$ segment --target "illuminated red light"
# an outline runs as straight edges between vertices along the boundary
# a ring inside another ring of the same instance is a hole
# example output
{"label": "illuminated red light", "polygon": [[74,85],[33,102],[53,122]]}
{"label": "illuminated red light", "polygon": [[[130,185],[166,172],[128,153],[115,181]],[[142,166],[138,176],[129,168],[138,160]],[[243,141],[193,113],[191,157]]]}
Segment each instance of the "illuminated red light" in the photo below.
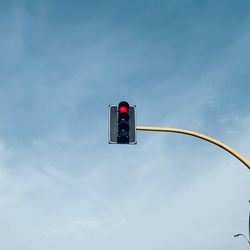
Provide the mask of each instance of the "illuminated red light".
{"label": "illuminated red light", "polygon": [[120,114],[121,113],[128,112],[128,107],[126,106],[120,106],[119,109]]}

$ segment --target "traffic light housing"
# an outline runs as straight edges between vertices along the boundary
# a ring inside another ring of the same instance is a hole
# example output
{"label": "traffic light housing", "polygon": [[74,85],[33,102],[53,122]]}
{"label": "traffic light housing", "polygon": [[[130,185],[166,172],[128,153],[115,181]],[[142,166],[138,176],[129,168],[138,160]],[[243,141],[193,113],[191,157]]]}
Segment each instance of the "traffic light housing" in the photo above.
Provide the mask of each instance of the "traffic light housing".
{"label": "traffic light housing", "polygon": [[116,105],[110,105],[109,108],[109,143],[112,144],[136,144],[136,126],[135,122],[136,118],[135,106],[130,106],[127,102],[123,101]]}

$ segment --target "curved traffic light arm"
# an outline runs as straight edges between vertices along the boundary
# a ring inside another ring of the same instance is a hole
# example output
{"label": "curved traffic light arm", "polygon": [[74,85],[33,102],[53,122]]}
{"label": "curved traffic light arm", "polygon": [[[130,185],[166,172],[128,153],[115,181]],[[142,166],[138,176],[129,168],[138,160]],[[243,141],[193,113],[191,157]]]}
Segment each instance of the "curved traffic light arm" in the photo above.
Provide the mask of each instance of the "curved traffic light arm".
{"label": "curved traffic light arm", "polygon": [[250,162],[245,158],[234,150],[225,144],[219,141],[205,135],[188,130],[181,129],[175,128],[154,127],[152,127],[138,126],[137,125],[136,130],[145,131],[150,131],[167,132],[171,132],[184,134],[200,138],[201,139],[205,140],[214,144],[222,148],[231,154],[239,160],[250,170]]}

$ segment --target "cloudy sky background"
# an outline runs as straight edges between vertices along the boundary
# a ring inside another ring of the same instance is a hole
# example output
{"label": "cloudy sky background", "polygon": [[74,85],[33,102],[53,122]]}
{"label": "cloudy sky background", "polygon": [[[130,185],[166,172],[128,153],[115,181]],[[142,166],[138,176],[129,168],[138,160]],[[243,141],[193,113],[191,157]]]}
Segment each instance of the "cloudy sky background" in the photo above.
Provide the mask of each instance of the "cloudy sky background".
{"label": "cloudy sky background", "polygon": [[250,2],[246,0],[234,1],[175,1],[26,1],[4,1],[0,2],[0,238],[0,250],[81,250],[173,249],[202,250],[215,249],[222,250],[247,249],[247,241],[232,236],[237,233],[248,233],[248,219],[250,192],[249,170],[239,161],[221,149],[209,143],[185,135],[147,132],[138,132],[138,142],[137,146],[109,145],[107,135],[108,105],[124,100],[137,106],[138,125],[173,127],[188,129],[211,136],[229,145],[250,160],[250,151]]}

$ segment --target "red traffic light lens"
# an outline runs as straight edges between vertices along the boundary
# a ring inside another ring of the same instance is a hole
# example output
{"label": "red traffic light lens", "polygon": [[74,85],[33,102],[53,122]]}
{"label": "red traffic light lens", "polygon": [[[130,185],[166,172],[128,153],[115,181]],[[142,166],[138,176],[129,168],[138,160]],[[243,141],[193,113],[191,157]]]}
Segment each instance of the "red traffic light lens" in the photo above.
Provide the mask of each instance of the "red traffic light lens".
{"label": "red traffic light lens", "polygon": [[128,107],[126,106],[119,106],[119,112],[122,113],[127,113],[128,111]]}

